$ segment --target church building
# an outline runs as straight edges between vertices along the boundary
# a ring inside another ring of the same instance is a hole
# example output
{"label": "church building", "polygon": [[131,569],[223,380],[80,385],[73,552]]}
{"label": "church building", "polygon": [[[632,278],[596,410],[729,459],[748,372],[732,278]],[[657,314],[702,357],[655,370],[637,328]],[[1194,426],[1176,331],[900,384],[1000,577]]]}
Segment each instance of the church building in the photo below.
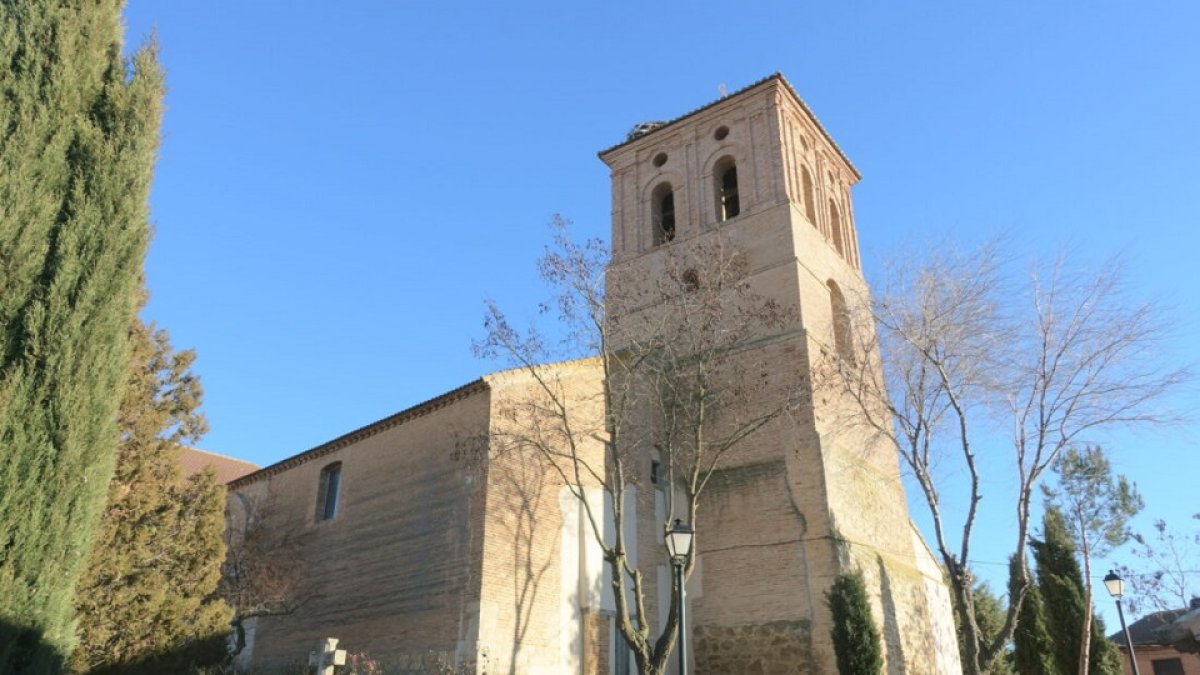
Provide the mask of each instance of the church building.
{"label": "church building", "polygon": [[[612,172],[612,222],[608,317],[615,322],[656,308],[628,300],[662,272],[671,251],[718,242],[739,251],[747,285],[786,314],[787,320],[754,335],[733,377],[809,384],[805,407],[767,423],[715,469],[699,502],[694,569],[686,587],[689,672],[712,675],[740,673],[837,674],[825,593],[838,575],[857,569],[867,584],[889,674],[960,674],[950,599],[939,565],[909,519],[895,450],[875,437],[842,428],[846,403],[810,388],[821,360],[847,352],[846,305],[866,296],[850,190],[861,176],[788,82],[776,74],[669,122],[638,125],[625,141],[599,153]],[[320,640],[334,636],[350,652],[365,652],[401,673],[471,673],[627,675],[636,671],[615,624],[612,579],[588,525],[592,513],[606,511],[601,476],[572,488],[545,461],[497,446],[506,429],[532,421],[510,412],[538,396],[550,380],[581,434],[578,451],[605,467],[605,376],[598,357],[491,374],[229,483],[230,523],[235,533],[254,510],[292,559],[294,608],[248,621],[240,666],[266,670],[303,661]],[[623,531],[630,562],[645,580],[646,622],[663,626],[671,590],[671,565],[662,541],[674,493],[650,444],[631,473]],[[736,413],[751,418],[775,390],[759,386]]]}

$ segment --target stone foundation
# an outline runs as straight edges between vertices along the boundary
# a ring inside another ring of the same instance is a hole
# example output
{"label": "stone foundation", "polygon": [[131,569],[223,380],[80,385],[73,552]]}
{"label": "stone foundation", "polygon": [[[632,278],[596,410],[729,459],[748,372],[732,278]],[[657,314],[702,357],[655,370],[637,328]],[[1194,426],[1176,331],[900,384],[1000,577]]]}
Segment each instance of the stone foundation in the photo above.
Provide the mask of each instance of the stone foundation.
{"label": "stone foundation", "polygon": [[813,664],[810,621],[798,620],[736,626],[698,626],[693,631],[695,666],[698,675],[723,675],[731,673],[750,675],[772,675],[813,674],[817,672]]}

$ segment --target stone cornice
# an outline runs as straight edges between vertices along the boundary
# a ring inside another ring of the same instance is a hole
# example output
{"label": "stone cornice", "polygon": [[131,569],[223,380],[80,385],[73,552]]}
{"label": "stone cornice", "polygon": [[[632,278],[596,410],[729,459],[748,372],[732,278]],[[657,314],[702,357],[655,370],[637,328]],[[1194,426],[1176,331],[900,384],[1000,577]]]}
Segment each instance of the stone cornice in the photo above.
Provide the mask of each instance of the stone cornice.
{"label": "stone cornice", "polygon": [[811,120],[819,132],[844,162],[857,179],[861,179],[861,174],[808,106],[792,86],[780,72],[776,72],[743,88],[671,120],[659,127],[639,136],[624,141],[599,152],[598,156],[607,163],[605,156],[623,147],[659,133],[672,127],[677,123],[694,116],[733,99],[747,94],[751,91],[773,82],[779,82]]}

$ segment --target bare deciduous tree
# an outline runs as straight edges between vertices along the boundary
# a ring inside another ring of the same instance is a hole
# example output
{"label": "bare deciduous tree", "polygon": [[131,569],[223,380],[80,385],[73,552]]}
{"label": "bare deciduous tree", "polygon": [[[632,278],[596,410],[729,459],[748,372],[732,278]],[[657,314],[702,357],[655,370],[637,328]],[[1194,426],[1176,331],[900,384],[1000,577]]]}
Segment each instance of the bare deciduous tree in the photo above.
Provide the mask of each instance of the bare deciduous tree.
{"label": "bare deciduous tree", "polygon": [[[626,524],[626,494],[645,477],[644,460],[657,451],[668,489],[666,526],[677,517],[697,527],[697,503],[710,478],[749,436],[790,410],[801,397],[799,383],[773,383],[770,364],[755,362],[756,351],[746,349],[756,337],[775,330],[789,319],[786,312],[748,288],[743,259],[715,236],[699,244],[664,243],[659,251],[661,266],[651,278],[629,270],[605,272],[609,252],[598,239],[579,244],[570,239],[564,219],[554,219],[554,242],[538,265],[542,277],[554,292],[554,304],[542,309],[556,313],[562,339],[554,342],[536,331],[518,332],[495,304],[489,302],[485,319],[486,337],[474,346],[481,357],[508,361],[534,379],[536,393],[507,411],[508,423],[493,431],[489,443],[492,455],[518,451],[538,456],[576,499],[611,574],[617,626],[642,674],[663,673],[677,636],[679,588],[673,585],[665,623],[659,633],[648,617],[643,572],[630,560]],[[594,401],[571,396],[555,370],[542,363],[589,356],[602,382]],[[775,403],[757,408],[736,404],[758,397]],[[607,496],[601,508],[587,490],[600,488]],[[763,378],[734,376],[739,373],[761,371]],[[690,577],[695,556],[686,562],[685,575]],[[785,395],[760,396],[768,387]]]}
{"label": "bare deciduous tree", "polygon": [[[1070,273],[1061,261],[1047,268],[1035,268],[1026,286],[1010,282],[998,243],[992,242],[966,254],[944,244],[926,248],[927,254],[905,256],[886,268],[886,285],[873,297],[849,302],[847,324],[853,329],[853,355],[830,353],[818,374],[816,389],[852,402],[839,422],[846,428],[866,428],[891,442],[919,487],[932,519],[935,545],[945,567],[962,632],[964,673],[987,673],[1013,635],[1029,579],[1025,556],[1033,494],[1044,474],[1066,448],[1105,428],[1170,419],[1153,405],[1187,377],[1183,370],[1165,367],[1156,352],[1166,330],[1153,305],[1126,299],[1118,265],[1106,264],[1093,275]],[[1008,429],[1010,473],[1002,477],[1017,486],[1011,507],[1015,525],[1012,551],[1022,562],[1002,630],[989,641],[976,623],[975,580],[969,565],[984,471],[975,450],[981,442],[996,439],[995,428]],[[965,508],[947,513],[945,487],[962,484]],[[951,472],[966,476],[962,483],[944,481]]]}
{"label": "bare deciduous tree", "polygon": [[235,659],[246,647],[246,621],[258,617],[293,614],[307,598],[302,587],[304,569],[303,558],[299,555],[301,543],[298,537],[285,531],[281,532],[273,520],[276,509],[271,497],[232,492],[230,502],[232,514],[226,532],[227,555],[218,592],[233,609],[230,657]]}
{"label": "bare deciduous tree", "polygon": [[1129,566],[1120,566],[1121,573],[1131,586],[1125,597],[1130,611],[1135,614],[1153,611],[1175,610],[1189,606],[1193,599],[1200,596],[1200,512],[1191,516],[1197,529],[1190,532],[1172,529],[1164,519],[1154,521],[1152,537],[1142,533],[1133,533],[1135,543],[1132,554],[1139,562]]}

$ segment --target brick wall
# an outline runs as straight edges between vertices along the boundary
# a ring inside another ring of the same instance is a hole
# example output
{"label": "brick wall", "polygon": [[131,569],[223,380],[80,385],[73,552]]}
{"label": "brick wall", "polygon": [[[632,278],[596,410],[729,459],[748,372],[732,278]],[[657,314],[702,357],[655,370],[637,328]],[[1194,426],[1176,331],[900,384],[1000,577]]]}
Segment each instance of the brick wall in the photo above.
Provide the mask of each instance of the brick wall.
{"label": "brick wall", "polygon": [[[303,542],[296,552],[303,572],[297,591],[303,603],[293,615],[261,617],[257,623],[251,661],[257,667],[272,666],[305,659],[313,644],[323,637],[338,637],[344,648],[382,658],[429,651],[468,655],[476,642],[479,595],[478,578],[483,504],[478,467],[460,460],[460,442],[486,431],[489,398],[483,387],[474,393],[331,448],[303,461],[234,489],[241,491],[265,490],[270,499],[273,532]],[[328,520],[316,519],[317,492],[322,468],[341,461],[341,486],[336,516]]]}

